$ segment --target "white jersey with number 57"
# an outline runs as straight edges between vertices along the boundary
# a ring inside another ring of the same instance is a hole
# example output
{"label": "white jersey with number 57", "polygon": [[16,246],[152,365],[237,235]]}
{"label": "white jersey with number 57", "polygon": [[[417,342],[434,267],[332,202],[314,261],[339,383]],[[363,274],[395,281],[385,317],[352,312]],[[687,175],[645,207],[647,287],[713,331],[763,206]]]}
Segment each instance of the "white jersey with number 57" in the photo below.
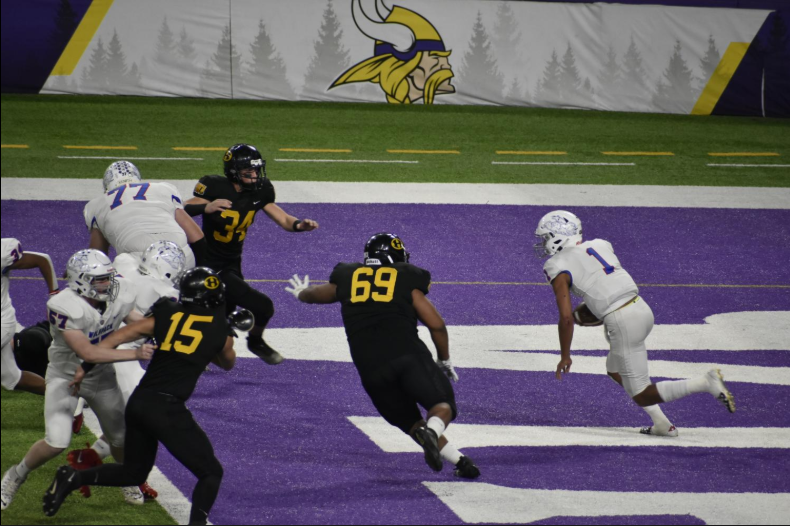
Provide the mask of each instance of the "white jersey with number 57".
{"label": "white jersey with number 57", "polygon": [[184,207],[178,191],[172,184],[161,182],[155,183],[144,182],[122,185],[90,201],[84,208],[84,219],[88,229],[98,228],[118,253],[143,252],[154,242],[160,240],[170,240],[182,247],[187,245],[186,235],[175,219],[176,210]]}
{"label": "white jersey with number 57", "polygon": [[599,319],[616,310],[638,294],[638,287],[628,272],[623,269],[619,260],[615,255],[611,243],[600,239],[596,239],[574,246],[566,247],[548,260],[544,266],[544,272],[549,282],[553,281],[560,274],[567,273],[571,280],[571,291],[582,298],[593,314]]}

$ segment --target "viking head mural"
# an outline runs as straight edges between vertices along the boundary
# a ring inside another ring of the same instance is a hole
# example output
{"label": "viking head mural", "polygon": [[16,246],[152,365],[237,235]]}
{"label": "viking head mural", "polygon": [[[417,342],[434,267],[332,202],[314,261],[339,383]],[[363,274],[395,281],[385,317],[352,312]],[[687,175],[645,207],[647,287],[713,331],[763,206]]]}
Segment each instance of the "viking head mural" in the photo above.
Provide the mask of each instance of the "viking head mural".
{"label": "viking head mural", "polygon": [[454,75],[448,60],[451,52],[446,49],[441,37],[430,22],[415,12],[395,5],[392,9],[386,7],[383,0],[374,0],[367,13],[363,9],[361,0],[352,0],[352,13],[356,24],[360,31],[375,41],[374,56],[354,66],[340,76],[330,88],[355,82],[372,82],[380,85],[390,103],[399,104],[410,104],[424,98],[424,104],[433,104],[436,95],[454,93],[455,89],[450,82]]}

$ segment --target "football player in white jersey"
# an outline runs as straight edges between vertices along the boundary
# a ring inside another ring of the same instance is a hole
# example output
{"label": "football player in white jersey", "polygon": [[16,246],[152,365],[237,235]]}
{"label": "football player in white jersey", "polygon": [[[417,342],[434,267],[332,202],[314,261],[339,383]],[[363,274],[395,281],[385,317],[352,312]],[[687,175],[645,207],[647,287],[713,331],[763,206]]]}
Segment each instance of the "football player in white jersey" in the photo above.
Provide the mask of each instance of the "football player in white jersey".
{"label": "football player in white jersey", "polygon": [[13,238],[2,238],[0,252],[2,259],[2,305],[1,309],[2,329],[2,346],[0,367],[2,388],[11,391],[16,390],[28,392],[44,396],[45,390],[45,383],[43,378],[30,372],[20,370],[15,360],[12,346],[14,334],[18,331],[15,310],[11,302],[9,294],[9,278],[11,270],[38,268],[45,280],[51,295],[58,294],[58,283],[51,259],[47,254],[32,252],[24,252],[19,241]]}
{"label": "football player in white jersey", "polygon": [[[140,266],[132,273],[127,274],[125,278],[132,283],[136,292],[135,307],[138,311],[147,314],[153,305],[161,298],[168,297],[177,300],[180,292],[175,288],[179,277],[186,269],[186,258],[179,246],[170,241],[158,241],[150,245],[143,254]],[[84,470],[99,466],[111,453],[106,437],[101,436],[91,448],[71,451],[68,455],[69,464],[75,469]],[[145,373],[138,360],[114,363],[119,386],[126,404]],[[139,488],[145,497],[154,499],[159,495],[147,483]],[[144,339],[132,343],[120,345],[119,349],[135,349],[146,343]],[[80,490],[84,496],[90,497],[90,488],[86,486]]]}
{"label": "football player in white jersey", "polygon": [[83,211],[85,223],[90,232],[90,247],[108,253],[110,245],[114,247],[118,254],[113,264],[120,275],[131,274],[138,268],[143,251],[154,242],[160,240],[174,241],[183,251],[187,260],[187,269],[203,261],[207,246],[202,230],[184,210],[179,192],[173,185],[163,182],[143,182],[137,167],[128,161],[116,161],[108,167],[103,178],[104,194],[88,202]]}
{"label": "football player in white jersey", "polygon": [[[77,368],[88,363],[94,366],[81,384],[79,395],[86,399],[96,414],[103,430],[110,442],[113,454],[118,461],[122,463],[125,429],[123,398],[111,363],[152,358],[152,347],[147,345],[135,350],[105,350],[95,345],[119,327],[122,321],[131,322],[144,318],[134,307],[135,294],[131,284],[116,278],[116,272],[107,256],[98,250],[80,250],[70,258],[67,267],[68,289],[52,297],[47,303],[52,341],[49,351],[49,364],[46,377],[45,412],[46,438],[35,443],[21,462],[7,470],[0,484],[0,507],[3,511],[10,505],[19,488],[31,472],[61,454],[71,443],[73,415],[78,402],[78,396],[70,386]],[[124,496],[129,503],[142,504],[144,498],[137,488],[124,488]]]}
{"label": "football player in white jersey", "polygon": [[628,272],[623,269],[609,241],[597,239],[586,242],[582,241],[582,225],[580,219],[570,212],[559,210],[547,214],[541,219],[535,233],[539,240],[535,247],[537,257],[550,257],[544,266],[544,272],[554,291],[560,315],[559,328],[561,359],[556,371],[557,378],[570,371],[572,363],[570,353],[574,327],[574,319],[570,293],[580,296],[593,315],[603,322],[610,349],[607,359],[607,371],[609,376],[622,386],[633,400],[646,411],[653,421],[653,426],[642,429],[641,433],[664,436],[678,436],[677,430],[667,418],[658,405],[700,392],[710,393],[724,404],[731,413],[735,411],[734,398],[725,385],[720,371],[715,368],[703,376],[686,380],[651,383],[648,371],[647,352],[645,342],[653,327],[654,317],[649,305],[640,297],[638,287]]}

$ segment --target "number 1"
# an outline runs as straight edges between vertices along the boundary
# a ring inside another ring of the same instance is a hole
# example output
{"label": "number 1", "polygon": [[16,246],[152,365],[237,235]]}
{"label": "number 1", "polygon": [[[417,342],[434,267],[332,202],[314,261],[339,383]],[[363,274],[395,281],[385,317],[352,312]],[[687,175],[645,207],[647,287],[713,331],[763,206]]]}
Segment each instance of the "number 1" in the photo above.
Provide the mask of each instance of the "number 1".
{"label": "number 1", "polygon": [[607,262],[592,248],[588,248],[586,252],[591,256],[595,257],[603,266],[606,275],[612,274],[615,270],[615,267],[611,265]]}

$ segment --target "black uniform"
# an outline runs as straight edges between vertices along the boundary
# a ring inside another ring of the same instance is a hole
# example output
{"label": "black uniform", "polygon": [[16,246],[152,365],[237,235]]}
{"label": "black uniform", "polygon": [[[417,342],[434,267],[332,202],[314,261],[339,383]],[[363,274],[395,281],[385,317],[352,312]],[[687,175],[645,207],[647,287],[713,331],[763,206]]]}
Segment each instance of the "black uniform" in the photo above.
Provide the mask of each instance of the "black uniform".
{"label": "black uniform", "polygon": [[228,336],[232,334],[222,306],[212,309],[195,306],[187,306],[169,299],[162,299],[153,306],[152,313],[155,319],[155,338],[159,346],[139,386],[130,397],[126,410],[125,464],[106,465],[81,472],[79,485],[123,487],[139,486],[145,482],[154,466],[159,442],[199,479],[192,497],[193,508],[190,523],[204,523],[217,495],[223,475],[223,469],[216,457],[210,441],[185,405],[206,367],[224,347]]}
{"label": "black uniform", "polygon": [[454,418],[457,412],[453,388],[448,379],[434,361],[431,352],[417,334],[417,315],[412,302],[412,291],[416,289],[428,295],[430,287],[430,273],[411,264],[401,263],[368,266],[359,263],[341,264],[335,267],[329,281],[337,286],[337,296],[342,305],[341,311],[353,361],[359,372],[363,386],[380,414],[391,424],[407,433],[422,417],[417,404],[428,410],[440,403],[447,403],[452,407]]}
{"label": "black uniform", "polygon": [[232,208],[224,211],[211,214],[204,214],[202,228],[208,245],[206,265],[217,272],[226,286],[227,302],[227,312],[231,312],[238,305],[250,310],[254,314],[257,326],[265,326],[274,313],[273,303],[269,297],[253,288],[245,282],[241,269],[241,261],[244,241],[248,229],[254,221],[255,215],[267,205],[275,202],[275,189],[268,178],[263,179],[262,188],[258,190],[237,192],[233,184],[227,177],[219,175],[209,175],[201,178],[194,189],[193,196],[211,201],[225,198],[233,203]]}

